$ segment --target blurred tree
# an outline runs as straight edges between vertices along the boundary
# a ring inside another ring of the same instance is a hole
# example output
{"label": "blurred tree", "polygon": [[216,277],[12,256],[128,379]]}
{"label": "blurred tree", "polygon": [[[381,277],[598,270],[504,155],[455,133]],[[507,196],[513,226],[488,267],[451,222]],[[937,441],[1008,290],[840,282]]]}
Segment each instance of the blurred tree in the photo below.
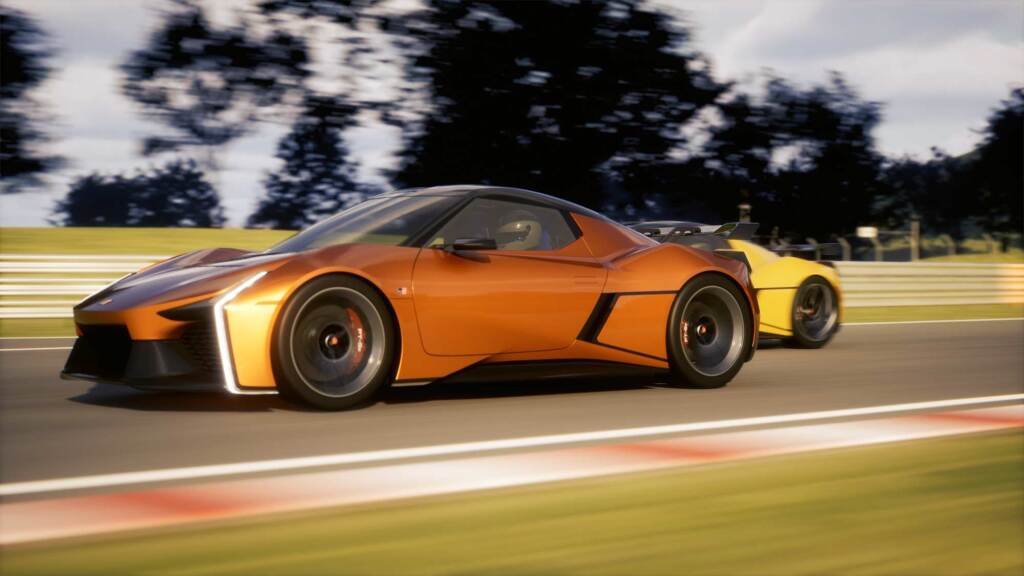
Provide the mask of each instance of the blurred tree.
{"label": "blurred tree", "polygon": [[885,192],[878,197],[874,209],[875,215],[889,228],[908,229],[910,220],[915,217],[920,219],[923,232],[931,234],[949,234],[956,238],[962,237],[962,226],[975,209],[973,195],[969,192],[970,184],[967,180],[967,169],[971,163],[969,156],[951,157],[940,150],[933,149],[931,158],[923,162],[909,157],[900,158],[887,163],[882,174]]}
{"label": "blurred tree", "polygon": [[[385,18],[383,28],[397,35],[408,58],[404,73],[409,85],[408,102],[418,107],[419,121],[405,127],[405,143],[394,179],[405,186],[468,182],[523,186],[549,192],[590,206],[601,207],[610,189],[621,189],[634,205],[642,205],[646,196],[664,182],[650,176],[672,150],[686,140],[680,129],[725,89],[712,78],[706,58],[688,48],[689,30],[668,14],[647,9],[639,0],[558,2],[464,2],[453,0],[428,0],[424,9]],[[421,100],[416,97],[424,87],[431,97]]]}
{"label": "blurred tree", "polygon": [[756,201],[768,193],[774,184],[773,153],[780,144],[776,126],[771,125],[766,109],[750,95],[732,90],[715,103],[711,121],[704,127],[706,139],[690,158],[665,168],[678,174],[671,179],[683,184],[678,189],[667,191],[661,201],[665,209],[681,218],[717,222],[735,220],[739,203]]}
{"label": "blurred tree", "polygon": [[726,212],[723,216],[730,219],[741,201],[753,204],[753,219],[761,223],[763,229],[779,227],[783,235],[826,237],[831,233],[846,233],[869,218],[874,200],[881,188],[882,155],[876,151],[873,133],[881,119],[881,104],[861,99],[839,74],[833,74],[827,83],[801,90],[778,76],[769,76],[762,99],[739,95],[724,100],[718,108],[720,122],[710,130],[709,139],[701,154],[704,172],[695,171],[694,183],[709,203]]}
{"label": "blurred tree", "polygon": [[1014,88],[1007,99],[990,116],[984,131],[984,140],[975,153],[975,158],[970,170],[971,180],[977,184],[976,208],[975,213],[979,225],[990,231],[1021,232],[1024,227],[1024,150],[1024,88]]}
{"label": "blurred tree", "polygon": [[279,143],[277,157],[285,163],[281,169],[268,175],[264,181],[266,194],[248,221],[248,226],[264,226],[283,229],[300,229],[327,215],[360,201],[371,191],[368,187],[357,183],[355,168],[349,158],[349,152],[343,140],[343,131],[353,124],[354,107],[337,103],[333,97],[307,96],[303,112],[297,119],[292,129]]}
{"label": "blurred tree", "polygon": [[74,180],[65,199],[58,202],[54,210],[55,222],[64,226],[217,227],[224,225],[225,220],[217,193],[193,160],[173,160],[161,167],[127,176],[119,174],[109,175],[94,173]]}
{"label": "blurred tree", "polygon": [[932,233],[949,233],[955,238],[961,238],[965,224],[990,232],[1021,232],[1024,207],[1024,111],[1024,89],[1016,88],[991,115],[983,132],[985,138],[975,150],[957,157],[951,157],[934,148],[932,158],[922,162],[907,157],[889,163],[884,173],[886,194],[877,200],[875,207],[877,216],[887,219],[889,227],[905,227],[912,214],[920,217],[923,229]]}
{"label": "blurred tree", "polygon": [[238,26],[218,27],[210,23],[200,6],[191,0],[175,0],[173,9],[166,13],[160,27],[151,34],[146,48],[132,53],[122,67],[125,75],[122,86],[124,93],[144,107],[146,113],[172,129],[173,135],[146,137],[142,152],[149,154],[189,147],[202,147],[205,151],[205,163],[208,169],[215,169],[214,150],[243,135],[272,108],[284,101],[289,94],[297,93],[307,75],[307,50],[304,40],[278,27],[261,25],[244,19]]}
{"label": "blurred tree", "polygon": [[274,16],[281,15],[288,15],[304,20],[315,18],[320,18],[332,23],[353,27],[378,0],[258,0],[257,5],[262,13]]}
{"label": "blurred tree", "polygon": [[28,15],[0,5],[0,191],[7,193],[19,192],[38,184],[42,174],[59,166],[63,161],[59,158],[42,152],[39,145],[48,140],[42,126],[50,119],[44,118],[43,107],[30,95],[51,73],[49,62],[54,53],[46,34]]}

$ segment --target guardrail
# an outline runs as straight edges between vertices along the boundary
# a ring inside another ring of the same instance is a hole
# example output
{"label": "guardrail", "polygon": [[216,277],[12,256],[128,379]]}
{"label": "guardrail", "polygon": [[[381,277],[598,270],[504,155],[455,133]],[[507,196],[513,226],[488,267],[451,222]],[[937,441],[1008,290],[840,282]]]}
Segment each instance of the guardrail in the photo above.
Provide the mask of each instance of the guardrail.
{"label": "guardrail", "polygon": [[890,262],[843,262],[834,262],[840,274],[844,295],[844,306],[849,307],[978,304],[1024,303],[1024,264],[936,263],[918,262],[912,263]]}
{"label": "guardrail", "polygon": [[155,255],[67,255],[45,254],[0,254],[0,319],[21,318],[68,318],[72,316],[72,307],[87,296],[94,293],[121,277],[167,257]]}
{"label": "guardrail", "polygon": [[[1024,303],[1024,264],[996,264],[849,262],[835,262],[841,277],[844,291],[844,305],[848,307],[1015,303]],[[166,257],[154,255],[126,256],[94,255],[42,255],[0,254],[0,318],[67,318],[72,316],[72,306],[122,276]]]}

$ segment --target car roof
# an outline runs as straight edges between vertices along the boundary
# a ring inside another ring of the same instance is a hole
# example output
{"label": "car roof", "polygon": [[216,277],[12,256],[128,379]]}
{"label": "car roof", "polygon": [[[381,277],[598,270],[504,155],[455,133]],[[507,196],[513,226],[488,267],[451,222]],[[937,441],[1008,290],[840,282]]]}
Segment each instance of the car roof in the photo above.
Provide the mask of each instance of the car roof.
{"label": "car roof", "polygon": [[482,185],[450,185],[442,186],[412,188],[402,189],[380,195],[380,197],[409,196],[446,196],[459,197],[482,196],[506,196],[532,203],[577,213],[602,220],[609,220],[607,217],[593,210],[557,197],[525,189],[510,187]]}

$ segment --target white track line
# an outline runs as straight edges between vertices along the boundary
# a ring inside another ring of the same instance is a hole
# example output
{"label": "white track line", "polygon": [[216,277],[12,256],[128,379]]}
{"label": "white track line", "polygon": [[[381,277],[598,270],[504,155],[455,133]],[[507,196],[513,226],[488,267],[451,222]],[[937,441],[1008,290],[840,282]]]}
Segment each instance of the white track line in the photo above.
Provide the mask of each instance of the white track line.
{"label": "white track line", "polygon": [[842,327],[856,326],[902,325],[923,324],[957,323],[972,322],[986,322],[1009,321],[1024,321],[1024,317],[1014,317],[1010,318],[995,318],[973,319],[928,320],[900,321],[864,322],[846,323],[842,323]]}
{"label": "white track line", "polygon": [[374,465],[363,467],[305,471],[106,493],[0,502],[1,545],[242,517],[371,503],[647,471],[841,448],[890,443],[996,430],[1020,429],[1024,424],[1024,403],[1006,406],[886,416],[880,418],[716,432],[680,437],[537,450]]}
{"label": "white track line", "polygon": [[19,351],[23,352],[30,351],[41,351],[64,350],[69,350],[73,347],[34,347],[32,348],[0,348],[0,352],[12,352]]}
{"label": "white track line", "polygon": [[196,479],[218,476],[390,461],[403,459],[454,455],[626,439],[703,431],[886,414],[918,410],[931,410],[963,406],[1011,402],[1024,400],[1024,394],[1003,395],[921,402],[711,421],[517,438],[327,455],[224,464],[165,469],[0,484],[0,496],[9,496],[176,480]]}

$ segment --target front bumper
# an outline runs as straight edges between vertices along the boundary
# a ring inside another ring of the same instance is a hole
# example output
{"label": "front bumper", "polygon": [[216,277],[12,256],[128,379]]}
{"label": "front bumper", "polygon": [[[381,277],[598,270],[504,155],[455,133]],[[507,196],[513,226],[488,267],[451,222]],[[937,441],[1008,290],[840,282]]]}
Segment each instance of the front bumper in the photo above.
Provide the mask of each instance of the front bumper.
{"label": "front bumper", "polygon": [[62,378],[129,385],[134,387],[155,390],[206,391],[224,391],[224,385],[215,336],[209,323],[195,323],[189,325],[179,338],[171,340],[132,340],[126,327],[122,325],[91,325],[79,326],[83,334],[77,339],[61,374]]}
{"label": "front bumper", "polygon": [[219,295],[166,302],[133,302],[130,290],[119,297],[116,292],[105,298],[92,297],[75,307],[75,321],[80,335],[62,373],[63,378],[119,383],[147,389],[208,389],[225,391],[234,395],[276,394],[269,358],[269,335],[277,300],[260,294],[246,294],[235,303],[235,298],[267,273],[260,270]]}

